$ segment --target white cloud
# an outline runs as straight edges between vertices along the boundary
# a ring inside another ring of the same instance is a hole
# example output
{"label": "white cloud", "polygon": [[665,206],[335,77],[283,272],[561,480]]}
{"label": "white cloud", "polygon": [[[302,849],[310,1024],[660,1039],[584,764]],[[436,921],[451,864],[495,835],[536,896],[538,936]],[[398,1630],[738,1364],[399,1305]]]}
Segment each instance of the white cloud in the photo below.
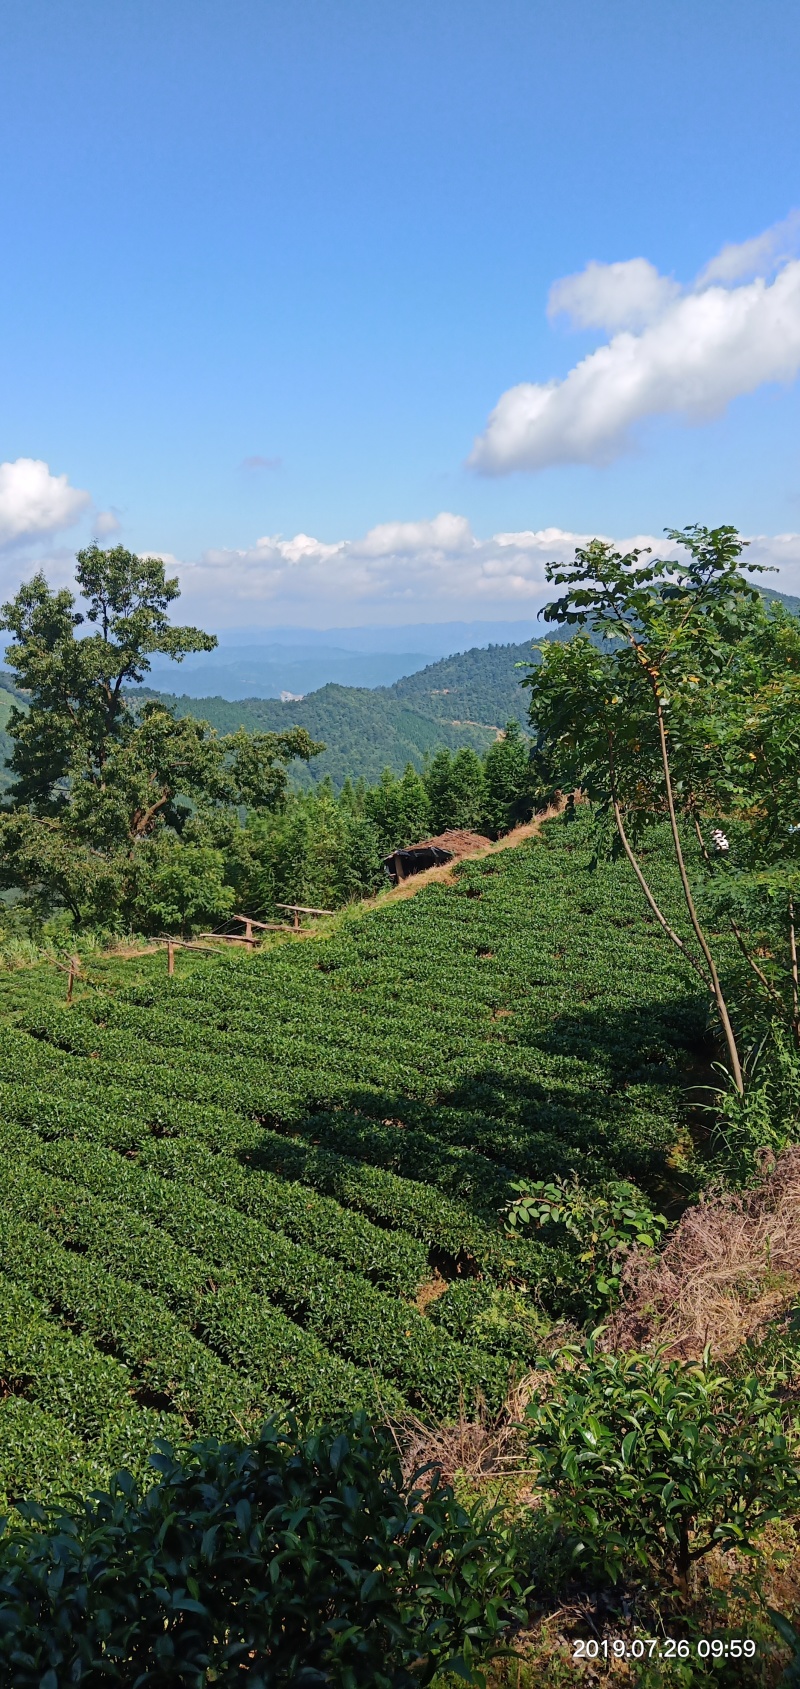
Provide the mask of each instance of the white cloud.
{"label": "white cloud", "polygon": [[45,461],[19,457],[16,461],[0,463],[0,547],[23,544],[43,538],[75,523],[91,503],[89,493],[70,486],[67,475],[52,475]]}
{"label": "white cloud", "polygon": [[639,329],[657,318],[681,292],[679,284],[663,275],[645,258],[609,264],[591,261],[582,272],[562,278],[552,285],[548,302],[548,315],[553,318],[564,314],[576,328],[602,328],[612,333],[624,329]]}
{"label": "white cloud", "polygon": [[[209,551],[196,563],[168,562],[179,576],[183,593],[180,616],[208,622],[208,626],[287,624],[313,627],[345,625],[349,622],[392,623],[533,616],[555,591],[544,575],[547,561],[566,561],[593,536],[556,527],[497,533],[486,539],[475,536],[466,517],[446,512],[419,522],[381,524],[359,539],[324,543],[302,533],[289,540],[266,537],[249,549]],[[779,574],[763,576],[764,584],[791,592],[800,591],[800,535],[754,536],[745,559],[779,566]],[[635,534],[611,537],[622,551],[649,545],[658,556],[676,555],[663,535]]]}
{"label": "white cloud", "polygon": [[198,563],[179,565],[182,588],[188,601],[207,605],[230,623],[241,619],[242,608],[313,625],[359,611],[393,620],[451,618],[469,604],[482,614],[497,605],[516,606],[524,615],[545,591],[543,560],[558,546],[567,557],[579,537],[553,529],[537,533],[505,534],[483,541],[474,536],[467,518],[444,511],[430,520],[380,524],[358,539],[324,543],[302,533],[291,539],[265,536],[251,549],[210,551]]}
{"label": "white cloud", "polygon": [[419,553],[430,559],[446,557],[470,551],[478,543],[473,539],[468,519],[444,511],[431,520],[387,523],[373,527],[361,541],[355,543],[352,549],[356,555],[375,558],[399,556],[412,557]]}
{"label": "white cloud", "polygon": [[296,564],[302,561],[324,562],[342,550],[345,542],[327,545],[304,533],[300,533],[289,540],[285,540],[279,535],[262,537],[257,542],[257,549],[263,548],[264,557],[275,555],[290,564]]}
{"label": "white cloud", "polygon": [[117,515],[113,510],[96,512],[92,524],[92,534],[98,540],[106,539],[120,532],[121,524]]}
{"label": "white cloud", "polygon": [[486,475],[540,469],[559,463],[607,463],[629,448],[635,426],[651,415],[677,414],[687,421],[702,422],[721,412],[731,400],[768,382],[790,382],[800,369],[800,259],[775,259],[785,244],[792,219],[746,246],[757,250],[761,264],[781,265],[772,283],[762,275],[743,285],[725,287],[714,281],[714,267],[736,271],[736,264],[752,266],[753,250],[725,249],[692,290],[675,296],[674,284],[640,259],[617,265],[589,265],[586,271],[556,284],[551,296],[551,309],[569,312],[582,326],[633,322],[648,312],[652,315],[638,333],[627,326],[573,367],[565,378],[544,383],[523,382],[503,393],[473,449],[469,465]]}
{"label": "white cloud", "polygon": [[782,262],[796,254],[800,237],[800,211],[793,211],[787,218],[768,229],[760,235],[741,243],[725,245],[699,275],[697,286],[718,282],[726,285],[756,275],[766,276]]}
{"label": "white cloud", "polygon": [[[302,532],[292,537],[264,536],[249,548],[209,550],[196,561],[185,561],[158,547],[136,546],[141,555],[161,557],[169,574],[178,576],[182,592],[177,618],[213,628],[280,625],[333,628],[350,624],[392,624],[478,619],[531,619],[555,591],[544,575],[547,561],[566,561],[595,534],[556,527],[498,532],[484,539],[474,533],[466,516],[444,511],[430,519],[380,524],[354,539],[323,541]],[[800,595],[800,534],[754,535],[746,559],[778,567],[778,573],[763,576],[764,584]],[[54,586],[74,582],[74,554],[60,547],[42,557],[42,566]],[[675,553],[662,534],[602,535],[624,551],[647,545],[664,557]],[[7,583],[15,591],[20,576],[18,560]]]}

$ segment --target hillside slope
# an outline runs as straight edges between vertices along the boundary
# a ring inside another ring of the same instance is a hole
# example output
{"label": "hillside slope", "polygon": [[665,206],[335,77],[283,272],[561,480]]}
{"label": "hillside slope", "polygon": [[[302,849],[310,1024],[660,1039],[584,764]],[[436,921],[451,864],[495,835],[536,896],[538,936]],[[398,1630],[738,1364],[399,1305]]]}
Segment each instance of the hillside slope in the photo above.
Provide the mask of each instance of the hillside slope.
{"label": "hillside slope", "polygon": [[641,899],[625,864],[591,866],[592,846],[581,819],[547,824],[540,838],[462,866],[450,883],[430,884],[413,897],[335,918],[325,932],[274,941],[255,957],[178,955],[175,979],[168,979],[165,958],[93,959],[70,1008],[63,1004],[63,976],[45,965],[0,978],[0,1496],[92,1484],[122,1463],[141,1471],[156,1436],[246,1435],[266,1413],[291,1404],[307,1422],[353,1409],[452,1417],[480,1396],[493,1408],[503,1399],[510,1366],[532,1364],[544,1320],[574,1315],[582,1273],[560,1247],[506,1238],[503,1213],[515,1175],[545,1176],[577,1167],[589,1182],[622,1173],[658,1191],[684,1127],[684,1072],[705,1027],[705,1006],[682,959],[642,917]]}
{"label": "hillside slope", "polygon": [[487,648],[477,648],[437,662],[394,683],[387,691],[389,695],[439,721],[473,721],[501,727],[512,718],[524,725],[527,721],[527,695],[520,685],[523,672],[514,665],[531,661],[532,647],[529,641],[516,645],[491,645]]}
{"label": "hillside slope", "polygon": [[377,782],[385,766],[400,775],[408,763],[421,770],[426,755],[443,745],[455,751],[466,744],[482,752],[495,736],[491,728],[479,725],[457,725],[436,719],[393,696],[391,690],[348,688],[331,684],[301,700],[284,703],[278,700],[252,699],[234,703],[220,698],[176,697],[140,689],[136,697],[160,696],[181,715],[192,715],[207,720],[222,733],[244,726],[252,731],[285,731],[294,726],[306,727],[312,738],[325,744],[327,748],[308,768],[300,762],[292,767],[294,783],[306,787],[329,775],[338,790],[348,778]]}

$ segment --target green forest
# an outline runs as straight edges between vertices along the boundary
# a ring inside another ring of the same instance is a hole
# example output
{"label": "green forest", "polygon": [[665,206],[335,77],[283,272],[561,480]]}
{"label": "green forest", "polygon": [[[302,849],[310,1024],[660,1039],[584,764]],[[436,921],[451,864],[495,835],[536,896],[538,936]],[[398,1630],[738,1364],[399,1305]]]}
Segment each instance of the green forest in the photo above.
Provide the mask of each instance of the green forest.
{"label": "green forest", "polygon": [[[178,588],[158,561],[93,546],[78,555],[75,594],[35,576],[2,611],[13,697],[3,720],[10,764],[0,823],[4,895],[0,977],[0,1379],[0,1681],[46,1689],[96,1683],[401,1689],[585,1684],[760,1689],[800,1681],[800,976],[800,624],[790,605],[760,590],[737,533],[726,527],[678,532],[684,563],[594,542],[548,572],[554,589],[538,652],[496,647],[438,664],[378,695],[431,725],[420,755],[293,789],[292,770],[322,763],[321,717],[265,702],[202,717],[145,691],[149,655],[209,649],[210,635],[171,621]],[[453,828],[482,834],[492,847],[391,892],[381,862],[388,850]],[[291,902],[334,911],[241,949],[197,937],[237,912],[267,920]],[[436,699],[465,699],[492,731],[472,742],[437,738]]]}
{"label": "green forest", "polygon": [[256,699],[233,702],[220,698],[196,698],[151,692],[143,687],[136,699],[152,697],[179,715],[205,718],[218,732],[227,733],[243,727],[252,732],[279,732],[300,726],[325,747],[310,764],[296,761],[290,766],[289,785],[299,789],[310,789],[327,777],[338,791],[348,779],[376,782],[386,768],[400,776],[408,764],[421,772],[426,757],[438,748],[486,750],[509,715],[519,711],[518,676],[513,673],[513,658],[509,663],[510,682],[502,691],[511,693],[511,707],[494,725],[494,717],[462,723],[443,718],[424,707],[424,700],[409,703],[395,695],[393,688],[366,689],[329,684],[301,700],[287,703],[272,699]]}

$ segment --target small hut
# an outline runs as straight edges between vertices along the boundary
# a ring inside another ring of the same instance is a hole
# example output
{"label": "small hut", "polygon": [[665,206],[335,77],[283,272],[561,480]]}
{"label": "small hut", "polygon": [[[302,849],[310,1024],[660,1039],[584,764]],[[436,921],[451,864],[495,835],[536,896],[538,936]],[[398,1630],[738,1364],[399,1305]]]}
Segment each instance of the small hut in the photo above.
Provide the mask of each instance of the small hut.
{"label": "small hut", "polygon": [[466,830],[449,830],[437,836],[403,848],[397,848],[385,858],[383,864],[385,872],[393,884],[397,884],[411,876],[430,868],[470,855],[489,846],[491,842],[488,838]]}

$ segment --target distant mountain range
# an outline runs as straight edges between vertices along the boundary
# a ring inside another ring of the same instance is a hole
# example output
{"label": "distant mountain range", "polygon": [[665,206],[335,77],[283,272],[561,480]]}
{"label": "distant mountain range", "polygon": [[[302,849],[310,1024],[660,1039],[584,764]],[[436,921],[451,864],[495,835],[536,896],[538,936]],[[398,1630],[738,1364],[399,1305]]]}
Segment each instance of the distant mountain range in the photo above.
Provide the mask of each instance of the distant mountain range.
{"label": "distant mountain range", "polygon": [[146,683],[155,690],[173,692],[178,685],[184,695],[196,698],[216,696],[233,701],[254,698],[301,697],[330,683],[359,688],[389,687],[400,678],[421,670],[433,660],[483,645],[512,643],[534,634],[535,617],[519,622],[487,622],[408,625],[397,629],[372,626],[324,631],[287,628],[220,631],[215,651],[187,656],[179,665],[155,656]]}
{"label": "distant mountain range", "polygon": [[[355,652],[333,647],[304,648],[303,657],[294,657],[298,647],[284,647],[287,663],[313,663],[321,654],[326,663],[334,650],[339,658],[377,664],[413,661],[420,666],[383,685],[344,685],[331,681],[308,691],[305,696],[281,701],[280,696],[199,696],[188,690],[180,695],[152,686],[135,691],[135,698],[160,697],[181,715],[196,715],[224,733],[242,725],[254,731],[284,731],[295,725],[305,727],[314,739],[326,743],[326,750],[307,767],[298,763],[291,772],[296,785],[307,788],[328,775],[338,790],[347,778],[376,781],[386,766],[400,774],[408,762],[421,769],[426,757],[442,746],[455,750],[466,744],[483,751],[510,718],[527,725],[527,701],[517,664],[531,660],[531,637],[567,638],[568,630],[548,633],[541,623],[535,630],[527,622],[528,636],[520,641],[476,646],[425,664],[424,657],[404,657],[402,652]],[[11,675],[0,673],[0,790],[9,783],[2,762],[12,749],[5,729],[12,702],[23,695],[15,691]],[[282,663],[277,646],[241,646],[236,653],[245,667],[264,652],[268,663]],[[781,599],[791,611],[800,615],[800,599],[763,588],[766,597]],[[289,667],[282,667],[281,678],[296,680],[279,688],[294,693],[306,691]],[[182,671],[171,665],[164,670],[172,684]],[[336,630],[339,635],[385,632],[385,630]],[[469,624],[450,624],[451,628],[462,629]]]}
{"label": "distant mountain range", "polygon": [[223,646],[212,652],[185,658],[179,666],[168,660],[153,659],[147,685],[156,690],[170,690],[179,684],[187,696],[198,698],[214,694],[231,701],[253,698],[279,698],[286,693],[301,697],[331,682],[368,689],[390,685],[397,679],[424,667],[430,658],[423,652],[387,653],[362,653],[332,646],[283,646],[277,644],[236,647]]}

